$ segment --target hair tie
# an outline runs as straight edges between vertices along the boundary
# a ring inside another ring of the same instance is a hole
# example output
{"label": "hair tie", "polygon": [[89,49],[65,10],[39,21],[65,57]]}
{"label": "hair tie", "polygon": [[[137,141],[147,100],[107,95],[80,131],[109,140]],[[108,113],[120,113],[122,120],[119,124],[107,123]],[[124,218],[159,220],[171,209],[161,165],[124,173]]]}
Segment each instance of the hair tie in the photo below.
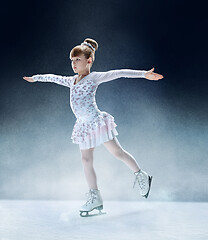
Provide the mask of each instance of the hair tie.
{"label": "hair tie", "polygon": [[95,50],[95,49],[90,43],[84,42],[80,44],[82,45],[86,45],[90,47],[94,52]]}

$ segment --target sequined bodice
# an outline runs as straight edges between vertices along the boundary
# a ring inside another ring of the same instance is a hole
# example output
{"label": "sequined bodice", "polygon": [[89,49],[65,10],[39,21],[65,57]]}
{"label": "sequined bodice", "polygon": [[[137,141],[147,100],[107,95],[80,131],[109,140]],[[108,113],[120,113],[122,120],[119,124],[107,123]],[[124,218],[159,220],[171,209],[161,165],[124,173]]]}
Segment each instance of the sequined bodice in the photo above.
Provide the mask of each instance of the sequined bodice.
{"label": "sequined bodice", "polygon": [[72,110],[76,117],[79,121],[89,121],[93,119],[100,112],[96,103],[95,96],[97,88],[97,84],[89,79],[85,78],[83,78],[83,79],[76,84],[77,85],[73,85],[70,89],[70,105]]}

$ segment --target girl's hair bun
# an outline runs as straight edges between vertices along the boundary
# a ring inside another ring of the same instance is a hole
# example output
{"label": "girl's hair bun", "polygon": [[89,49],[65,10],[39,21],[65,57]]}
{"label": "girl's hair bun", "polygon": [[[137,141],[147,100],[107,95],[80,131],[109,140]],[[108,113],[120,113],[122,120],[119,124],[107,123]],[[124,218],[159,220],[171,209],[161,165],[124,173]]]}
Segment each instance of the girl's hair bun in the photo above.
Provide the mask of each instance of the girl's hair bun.
{"label": "girl's hair bun", "polygon": [[95,50],[95,52],[98,48],[98,43],[94,40],[90,38],[87,38],[83,41],[90,44],[92,45],[92,46]]}
{"label": "girl's hair bun", "polygon": [[81,43],[81,44],[74,47],[70,52],[70,58],[71,60],[73,56],[74,57],[78,56],[82,54],[84,54],[85,58],[88,59],[90,57],[92,57],[92,62],[94,62],[95,58],[95,52],[98,48],[98,43],[94,40],[90,38],[87,38],[84,40],[85,44]]}

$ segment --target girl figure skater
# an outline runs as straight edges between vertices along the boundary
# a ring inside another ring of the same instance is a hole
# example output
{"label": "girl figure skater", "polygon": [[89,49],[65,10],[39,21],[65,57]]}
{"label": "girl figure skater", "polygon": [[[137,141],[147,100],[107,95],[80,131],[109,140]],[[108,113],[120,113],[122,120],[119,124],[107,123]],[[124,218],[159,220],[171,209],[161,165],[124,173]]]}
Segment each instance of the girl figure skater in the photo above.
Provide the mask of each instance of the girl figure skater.
{"label": "girl figure skater", "polygon": [[132,70],[128,69],[112,70],[105,72],[91,72],[91,68],[95,59],[95,52],[98,48],[98,44],[94,39],[86,38],[82,44],[74,47],[70,52],[70,57],[73,71],[77,74],[73,76],[63,76],[51,74],[34,75],[31,77],[23,77],[23,79],[29,82],[33,82],[37,81],[44,82],[53,82],[70,88],[70,106],[77,119],[73,129],[71,138],[73,143],[78,144],[80,149],[84,172],[89,188],[89,193],[87,202],[80,208],[80,215],[82,216],[95,209],[99,210],[103,210],[103,202],[97,183],[97,179],[93,164],[93,153],[96,146],[103,144],[112,155],[116,158],[123,161],[135,174],[135,180],[134,185],[138,182],[141,196],[146,197],[147,199],[150,189],[152,177],[142,170],[132,155],[122,148],[117,138],[118,133],[116,129],[116,124],[114,121],[114,117],[108,113],[99,110],[95,100],[96,91],[99,84],[123,77],[128,78],[145,78],[149,80],[158,80],[163,78],[163,76],[153,72],[154,68],[148,71],[142,70]]}

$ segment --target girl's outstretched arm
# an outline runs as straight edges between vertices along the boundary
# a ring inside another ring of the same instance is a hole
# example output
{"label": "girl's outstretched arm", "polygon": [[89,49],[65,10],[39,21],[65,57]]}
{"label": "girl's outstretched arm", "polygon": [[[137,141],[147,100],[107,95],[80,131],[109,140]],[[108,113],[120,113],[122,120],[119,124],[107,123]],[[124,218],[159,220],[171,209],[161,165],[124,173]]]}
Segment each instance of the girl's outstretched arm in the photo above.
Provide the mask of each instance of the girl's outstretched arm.
{"label": "girl's outstretched arm", "polygon": [[158,80],[163,78],[163,76],[159,74],[153,72],[154,68],[152,68],[152,69],[148,71],[142,70],[123,69],[117,70],[112,70],[105,72],[94,72],[95,76],[95,81],[99,84],[103,82],[107,82],[115,79],[123,77],[130,78],[145,78],[149,80]]}
{"label": "girl's outstretched arm", "polygon": [[60,85],[67,86],[65,87],[70,87],[71,83],[72,79],[73,81],[73,76],[64,76],[52,74],[37,74],[39,75],[34,75],[31,77],[23,77],[23,79],[29,82],[34,82],[38,81],[43,82],[51,82],[56,83]]}

